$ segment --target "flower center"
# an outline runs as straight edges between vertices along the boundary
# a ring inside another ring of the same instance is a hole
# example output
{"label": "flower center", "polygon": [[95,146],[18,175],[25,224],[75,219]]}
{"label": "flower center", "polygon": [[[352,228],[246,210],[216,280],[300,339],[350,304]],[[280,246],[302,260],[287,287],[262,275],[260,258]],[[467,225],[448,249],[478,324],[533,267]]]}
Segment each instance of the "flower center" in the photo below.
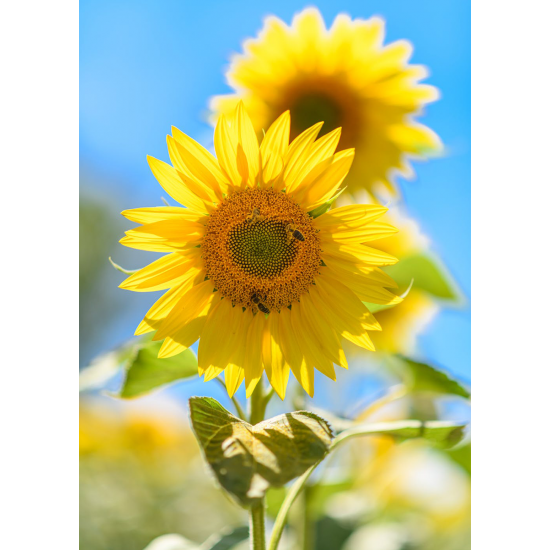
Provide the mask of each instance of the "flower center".
{"label": "flower center", "polygon": [[297,135],[301,133],[315,124],[320,121],[325,122],[319,135],[321,136],[343,125],[343,115],[342,108],[335,99],[322,92],[310,92],[296,98],[295,102],[291,107],[291,114],[293,126],[293,132]]}
{"label": "flower center", "polygon": [[289,238],[285,222],[266,219],[258,220],[251,219],[235,225],[228,234],[228,246],[232,259],[247,274],[263,278],[271,278],[281,275],[294,261],[297,253],[298,241]]}
{"label": "flower center", "polygon": [[297,300],[313,283],[321,264],[319,239],[308,214],[282,192],[256,188],[237,192],[224,199],[210,216],[202,246],[202,255],[208,277],[213,281],[217,290],[234,304],[265,313],[287,307]]}
{"label": "flower center", "polygon": [[320,121],[324,121],[319,137],[337,128],[342,126],[342,135],[339,143],[338,150],[357,146],[357,139],[362,128],[368,125],[362,105],[364,101],[360,99],[354,88],[345,78],[334,75],[324,77],[307,75],[289,84],[281,93],[279,100],[273,106],[273,117],[275,118],[286,109],[290,109],[292,123],[291,128],[291,140],[298,135]]}

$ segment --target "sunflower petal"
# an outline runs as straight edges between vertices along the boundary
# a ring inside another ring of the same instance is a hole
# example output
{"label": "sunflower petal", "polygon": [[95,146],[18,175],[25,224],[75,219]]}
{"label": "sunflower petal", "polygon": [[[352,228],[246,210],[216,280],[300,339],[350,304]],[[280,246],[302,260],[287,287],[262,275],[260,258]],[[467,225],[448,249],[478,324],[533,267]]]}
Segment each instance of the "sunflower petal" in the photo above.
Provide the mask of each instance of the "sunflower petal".
{"label": "sunflower petal", "polygon": [[257,384],[261,378],[263,372],[262,353],[262,340],[266,323],[265,316],[261,314],[256,314],[253,318],[250,323],[247,336],[247,340],[245,348],[245,364],[244,362],[246,391],[247,399],[251,396]]}
{"label": "sunflower petal", "polygon": [[285,360],[289,365],[294,375],[309,396],[313,398],[314,390],[314,369],[311,363],[307,362],[304,354],[300,346],[292,329],[291,318],[291,312],[288,308],[284,308],[280,315],[279,332],[281,347]]}
{"label": "sunflower petal", "polygon": [[354,157],[355,153],[354,149],[347,149],[322,162],[305,177],[300,187],[295,193],[296,200],[308,210],[313,209],[330,199],[340,186],[350,170]]}
{"label": "sunflower petal", "polygon": [[293,305],[291,312],[291,319],[292,329],[307,361],[323,374],[332,380],[336,380],[335,370],[332,361],[324,354],[315,337],[312,331],[306,323],[303,313],[303,307],[299,303]]}
{"label": "sunflower petal", "polygon": [[284,400],[290,371],[289,365],[284,359],[280,343],[279,327],[280,319],[280,314],[273,312],[269,315],[270,339],[270,359],[268,363],[264,363],[267,376],[273,388],[282,400]]}
{"label": "sunflower petal", "polygon": [[119,285],[119,288],[141,292],[146,292],[162,290],[175,286],[186,279],[196,277],[198,272],[202,270],[198,261],[200,257],[199,249],[191,249],[192,254],[186,255],[178,253],[173,253],[162,257],[134,273]]}
{"label": "sunflower petal", "polygon": [[198,198],[192,191],[190,191],[178,174],[175,168],[151,156],[147,156],[148,163],[156,179],[169,195],[185,207],[197,212],[209,212],[213,206]]}
{"label": "sunflower petal", "polygon": [[162,206],[164,207],[149,207],[127,210],[120,213],[129,220],[141,224],[146,224],[173,219],[181,219],[193,222],[201,223],[207,219],[203,214],[195,212],[186,208],[180,207]]}

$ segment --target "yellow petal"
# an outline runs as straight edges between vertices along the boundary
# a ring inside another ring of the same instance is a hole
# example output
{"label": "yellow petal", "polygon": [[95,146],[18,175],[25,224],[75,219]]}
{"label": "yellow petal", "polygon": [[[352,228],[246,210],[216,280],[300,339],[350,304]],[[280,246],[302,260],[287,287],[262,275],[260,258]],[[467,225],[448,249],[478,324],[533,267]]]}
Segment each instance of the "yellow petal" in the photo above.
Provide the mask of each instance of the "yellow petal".
{"label": "yellow petal", "polygon": [[290,129],[290,112],[286,111],[276,119],[267,131],[262,141],[260,148],[263,172],[263,181],[270,182],[278,176],[284,165],[283,160],[288,152]]}
{"label": "yellow petal", "polygon": [[169,195],[181,204],[194,211],[199,212],[209,212],[213,206],[198,198],[193,192],[191,192],[179,176],[175,168],[151,156],[147,156],[148,163],[156,179]]}
{"label": "yellow petal", "polygon": [[217,193],[217,189],[221,189],[222,193],[227,193],[227,188],[228,182],[222,171],[216,158],[206,149],[197,142],[185,134],[175,127],[172,127],[172,133],[175,140],[183,146],[187,153],[182,160],[186,163],[189,156],[193,156],[206,170],[204,182],[208,185]]}
{"label": "yellow petal", "polygon": [[251,395],[261,377],[263,372],[262,355],[261,357],[262,345],[262,340],[266,322],[264,314],[256,314],[251,321],[248,331],[245,349],[245,361],[244,366],[245,374],[246,394],[248,399]]}
{"label": "yellow petal", "polygon": [[186,208],[180,207],[162,206],[164,207],[148,207],[122,211],[121,214],[131,221],[141,224],[146,224],[173,219],[181,219],[201,223],[208,219],[202,214],[194,212]]}
{"label": "yellow petal", "polygon": [[[236,364],[231,364],[226,367],[224,372],[225,376],[225,382],[229,397],[232,398],[243,381],[244,379],[244,368]],[[205,381],[207,381],[206,378],[205,376]]]}
{"label": "yellow petal", "polygon": [[[218,293],[212,293],[210,295],[197,299],[195,304],[191,304],[193,296],[184,296],[182,300],[190,299],[186,303],[190,306],[186,311],[186,320],[180,319],[176,329],[166,338],[159,352],[159,357],[169,357],[178,353],[189,347],[198,340],[202,333],[207,318],[211,310],[221,299]],[[193,306],[194,315],[189,314]],[[153,340],[157,339],[156,334]],[[160,329],[164,326],[161,324]]]}
{"label": "yellow petal", "polygon": [[323,260],[327,266],[334,270],[339,271],[343,280],[357,275],[366,277],[370,279],[384,287],[391,288],[398,288],[398,286],[393,279],[379,268],[374,266],[369,266],[363,263],[359,263],[355,260],[348,261],[341,258],[337,258],[327,255],[323,255]]}
{"label": "yellow petal", "polygon": [[294,194],[297,201],[306,209],[313,209],[330,199],[338,189],[347,175],[351,167],[355,153],[354,149],[347,149],[322,162],[305,177],[300,186]]}
{"label": "yellow petal", "polygon": [[327,268],[327,272],[336,279],[348,287],[363,301],[377,304],[390,305],[395,305],[402,302],[402,298],[393,294],[387,290],[378,282],[362,274],[353,273],[343,271],[330,265]]}
{"label": "yellow petal", "polygon": [[266,374],[272,386],[281,399],[284,400],[290,371],[289,365],[284,359],[280,343],[279,326],[280,318],[280,314],[273,312],[269,315],[270,341],[271,345],[270,347],[271,355],[269,364],[265,365]]}
{"label": "yellow petal", "polygon": [[255,184],[259,171],[259,150],[258,141],[250,118],[245,109],[242,100],[237,104],[235,119],[236,126],[235,131],[237,138],[237,143],[241,145],[247,160],[248,166],[248,182],[251,186]]}
{"label": "yellow petal", "polygon": [[284,308],[281,312],[279,322],[279,334],[281,347],[285,360],[289,365],[295,377],[310,397],[313,397],[314,391],[314,370],[312,365],[307,362],[293,331],[291,319],[291,313],[288,308]]}
{"label": "yellow petal", "polygon": [[324,317],[318,312],[310,294],[307,294],[301,297],[300,308],[300,313],[305,329],[315,335],[316,347],[322,354],[329,358],[334,363],[347,369],[347,362],[341,346],[341,335],[336,334],[334,326],[330,321],[327,323]]}
{"label": "yellow petal", "polygon": [[287,186],[291,188],[293,187],[295,178],[299,173],[302,167],[302,161],[304,152],[315,140],[323,124],[322,122],[319,122],[302,133],[293,140],[289,147],[285,161],[285,165],[284,178]]}
{"label": "yellow petal", "polygon": [[193,222],[186,220],[172,219],[152,223],[141,226],[126,232],[126,237],[120,240],[120,243],[132,248],[159,252],[166,251],[171,252],[180,250],[182,251],[197,246],[202,240],[205,228],[203,224]]}
{"label": "yellow petal", "polygon": [[192,255],[186,255],[178,253],[173,253],[162,257],[133,274],[120,284],[119,287],[124,289],[145,292],[155,291],[173,287],[187,279],[196,277],[198,272],[202,270],[200,263],[200,253],[199,249],[191,249]]}
{"label": "yellow petal", "polygon": [[188,188],[198,197],[206,202],[216,202],[222,198],[221,190],[215,178],[203,164],[196,158],[181,144],[176,141],[173,137],[168,135],[167,142],[170,157],[179,176]]}
{"label": "yellow petal", "polygon": [[381,326],[368,309],[354,293],[345,285],[331,276],[330,272],[326,268],[322,268],[321,274],[315,280],[315,284],[324,299],[329,310],[333,310],[345,322],[351,324],[359,322],[364,330],[381,330]]}
{"label": "yellow petal", "polygon": [[199,372],[207,368],[212,365],[216,367],[225,368],[232,356],[233,352],[236,347],[236,341],[239,333],[242,315],[242,311],[239,306],[233,307],[229,300],[223,299],[218,304],[210,313],[207,319],[200,337],[198,355]]}
{"label": "yellow petal", "polygon": [[231,184],[235,187],[240,187],[242,179],[237,166],[237,151],[232,141],[230,128],[225,116],[221,115],[217,123],[214,134],[214,144],[216,153],[220,166]]}
{"label": "yellow petal", "polygon": [[[190,346],[198,340],[201,335],[208,316],[211,310],[217,305],[221,298],[219,294],[214,292],[209,295],[200,299],[200,303],[195,306],[195,315],[187,315],[187,319],[180,322],[177,329],[170,334],[165,340],[159,353],[159,357],[167,357],[179,353]],[[172,347],[179,346],[178,350],[174,352]],[[157,339],[155,334],[153,340]],[[182,345],[184,349],[180,349]],[[188,297],[183,297],[184,300]]]}
{"label": "yellow petal", "polygon": [[323,238],[322,251],[322,257],[329,256],[346,261],[353,264],[358,265],[365,263],[374,266],[379,266],[392,265],[397,263],[398,259],[391,255],[376,249],[360,244],[353,243],[347,244],[342,244],[339,242],[329,242]]}
{"label": "yellow petal", "polygon": [[240,314],[241,323],[236,338],[236,345],[230,362],[225,369],[225,382],[229,397],[233,397],[235,393],[244,379],[245,373],[244,365],[248,331],[252,318],[251,312],[245,311]]}
{"label": "yellow petal", "polygon": [[179,330],[187,325],[189,321],[199,316],[212,297],[211,294],[214,294],[214,287],[212,281],[208,280],[200,283],[191,288],[181,297],[176,305],[167,315],[159,327],[153,339],[154,340],[161,340],[168,336],[173,337]]}
{"label": "yellow petal", "polygon": [[[323,374],[332,380],[336,380],[335,370],[332,362],[329,358],[330,354],[327,349],[320,344],[304,315],[302,303],[295,303],[292,308],[291,317],[292,328],[307,361]],[[331,336],[335,336],[333,331],[331,331]]]}
{"label": "yellow petal", "polygon": [[194,280],[190,279],[171,289],[162,295],[149,310],[135,331],[135,335],[142,335],[157,329],[168,314],[179,301],[180,298],[194,286]]}
{"label": "yellow petal", "polygon": [[310,290],[310,297],[315,311],[324,318],[326,322],[331,324],[339,334],[350,341],[363,348],[374,351],[374,347],[370,338],[365,329],[357,318],[350,315],[339,306],[336,299],[325,292],[319,292],[317,285]]}
{"label": "yellow petal", "polygon": [[371,222],[360,227],[341,231],[330,232],[331,240],[338,241],[345,243],[363,243],[388,237],[398,232],[396,228],[390,224],[379,222]]}
{"label": "yellow petal", "polygon": [[287,193],[290,193],[299,188],[307,174],[323,161],[333,156],[339,141],[341,134],[341,127],[336,129],[323,136],[310,145],[304,152],[301,168],[297,170],[292,183],[287,186]]}
{"label": "yellow petal", "polygon": [[369,204],[363,204],[359,205],[353,204],[333,209],[315,219],[313,223],[320,230],[334,231],[357,228],[376,220],[389,210],[387,208],[379,205]]}

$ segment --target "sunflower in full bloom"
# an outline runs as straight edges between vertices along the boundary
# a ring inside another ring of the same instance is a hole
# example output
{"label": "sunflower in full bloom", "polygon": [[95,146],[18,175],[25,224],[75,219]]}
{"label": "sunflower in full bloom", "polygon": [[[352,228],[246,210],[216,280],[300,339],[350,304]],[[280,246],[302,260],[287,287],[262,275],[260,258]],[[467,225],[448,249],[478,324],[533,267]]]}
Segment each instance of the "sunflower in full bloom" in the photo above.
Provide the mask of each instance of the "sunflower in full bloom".
{"label": "sunflower in full bloom", "polygon": [[251,122],[241,102],[229,117],[221,116],[215,129],[214,142],[217,158],[175,127],[167,139],[171,165],[148,156],[149,165],[160,184],[182,207],[154,207],[123,211],[125,218],[143,225],[128,231],[120,242],[129,247],[168,254],[130,276],[120,287],[135,291],[168,290],[146,314],[135,334],[157,331],[152,340],[164,340],[158,357],[175,356],[199,339],[198,356],[199,373],[209,380],[224,372],[228,392],[232,396],[244,379],[249,397],[264,371],[274,389],[283,400],[290,370],[309,395],[313,395],[315,369],[335,380],[334,364],[348,368],[342,345],[343,339],[369,350],[375,349],[368,332],[382,329],[363,302],[392,305],[402,300],[387,289],[397,286],[379,267],[396,263],[395,257],[370,246],[372,241],[394,234],[394,227],[378,220],[388,209],[378,205],[354,205],[327,210],[350,168],[355,153],[351,148],[335,153],[341,132],[338,128],[317,139],[322,123],[305,130],[289,144],[290,115],[287,110],[269,127],[260,146]]}
{"label": "sunflower in full bloom", "polygon": [[244,42],[244,54],[234,55],[226,79],[236,93],[213,97],[210,104],[213,122],[221,114],[231,112],[239,100],[243,100],[259,136],[283,111],[290,110],[292,117],[291,138],[296,136],[317,122],[324,121],[323,131],[328,132],[342,126],[341,148],[354,147],[358,154],[346,183],[352,193],[360,189],[387,189],[391,194],[396,192],[394,177],[399,174],[411,178],[413,174],[408,158],[420,158],[441,149],[440,140],[434,132],[414,120],[426,103],[434,101],[439,95],[435,87],[418,82],[427,76],[427,71],[423,66],[407,64],[412,52],[411,43],[401,40],[384,46],[384,21],[376,16],[367,20],[355,19],[343,14],[337,16],[331,28],[327,30],[321,14],[316,8],[308,8],[295,16],[290,27],[274,16],[268,17],[258,37]]}

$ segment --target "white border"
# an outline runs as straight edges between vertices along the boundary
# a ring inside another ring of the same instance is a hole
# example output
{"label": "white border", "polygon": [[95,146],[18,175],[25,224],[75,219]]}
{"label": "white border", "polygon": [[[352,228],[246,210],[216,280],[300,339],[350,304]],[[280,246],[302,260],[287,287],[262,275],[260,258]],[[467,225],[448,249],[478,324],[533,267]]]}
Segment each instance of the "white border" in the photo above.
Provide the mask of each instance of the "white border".
{"label": "white border", "polygon": [[1,491],[3,521],[0,546],[4,548],[44,548],[73,549],[78,547],[78,158],[78,3],[73,1],[53,2],[11,2],[3,5],[0,26],[0,49],[2,53],[1,122],[2,180],[1,255],[3,342],[2,346],[0,416],[2,420]]}
{"label": "white border", "polygon": [[473,308],[472,385],[474,393],[473,426],[473,550],[548,548],[548,494],[550,490],[550,450],[547,437],[549,416],[550,356],[548,345],[550,339],[549,260],[550,178],[548,172],[550,149],[550,89],[548,33],[549,3],[539,1],[507,2],[493,1],[473,2],[473,103],[472,210]]}

